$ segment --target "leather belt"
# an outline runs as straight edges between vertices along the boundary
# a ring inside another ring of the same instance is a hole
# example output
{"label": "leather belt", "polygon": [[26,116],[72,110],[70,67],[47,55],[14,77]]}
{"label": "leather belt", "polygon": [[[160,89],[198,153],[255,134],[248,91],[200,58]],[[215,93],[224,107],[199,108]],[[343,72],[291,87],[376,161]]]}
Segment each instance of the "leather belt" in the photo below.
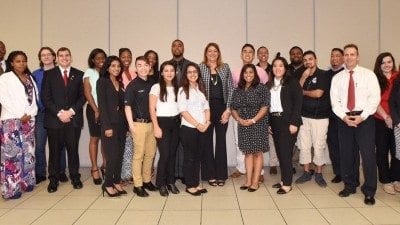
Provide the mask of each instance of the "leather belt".
{"label": "leather belt", "polygon": [[143,119],[138,118],[134,119],[134,122],[145,123],[150,123],[151,121],[151,119]]}

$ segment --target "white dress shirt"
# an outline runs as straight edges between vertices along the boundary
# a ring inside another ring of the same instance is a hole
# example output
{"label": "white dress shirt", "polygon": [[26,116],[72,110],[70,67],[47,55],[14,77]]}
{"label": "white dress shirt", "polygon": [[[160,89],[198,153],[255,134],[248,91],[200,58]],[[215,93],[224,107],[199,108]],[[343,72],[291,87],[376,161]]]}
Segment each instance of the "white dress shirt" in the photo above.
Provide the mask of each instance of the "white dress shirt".
{"label": "white dress shirt", "polygon": [[159,117],[171,117],[175,116],[179,114],[178,108],[178,104],[175,97],[174,88],[173,86],[167,86],[166,89],[167,93],[167,97],[166,101],[162,102],[159,97],[160,93],[160,85],[157,83],[152,86],[152,87],[150,91],[150,95],[153,95],[157,97],[156,110],[156,116]]}
{"label": "white dress shirt", "polygon": [[274,78],[274,86],[272,86],[270,91],[271,95],[271,103],[270,112],[283,112],[283,110],[281,102],[281,97],[280,99],[282,85],[281,84],[281,80],[276,80],[278,79]]}
{"label": "white dress shirt", "polygon": [[[362,111],[361,116],[364,119],[371,115],[375,113],[380,102],[380,89],[378,81],[376,75],[372,71],[362,67],[356,66],[353,70],[353,77],[355,88],[355,107],[352,111]],[[350,111],[347,107],[349,81],[350,77],[349,70],[346,68],[333,77],[330,92],[331,102],[333,111],[338,117],[342,119],[346,116],[346,112]]]}
{"label": "white dress shirt", "polygon": [[[186,95],[182,88],[179,89],[178,94],[178,104],[179,112],[183,112],[185,111],[189,113],[198,123],[204,124],[206,123],[205,110],[210,109],[209,104],[204,94],[197,88],[194,88],[196,89],[190,87],[189,90],[189,99],[186,99]],[[184,119],[182,116],[182,120],[181,125],[184,125],[191,128],[195,128],[195,126],[191,124]]]}

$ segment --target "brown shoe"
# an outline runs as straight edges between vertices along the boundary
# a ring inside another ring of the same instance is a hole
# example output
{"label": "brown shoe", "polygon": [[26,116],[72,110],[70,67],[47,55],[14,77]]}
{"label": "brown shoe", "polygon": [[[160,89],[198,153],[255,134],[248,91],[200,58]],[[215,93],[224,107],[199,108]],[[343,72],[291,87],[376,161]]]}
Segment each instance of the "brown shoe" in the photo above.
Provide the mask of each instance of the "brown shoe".
{"label": "brown shoe", "polygon": [[275,166],[271,166],[270,168],[270,172],[268,172],[272,175],[273,174],[277,174],[277,167]]}
{"label": "brown shoe", "polygon": [[265,176],[261,175],[259,177],[259,183],[263,183],[264,181],[264,177]]}
{"label": "brown shoe", "polygon": [[229,176],[232,178],[237,178],[241,176],[241,175],[245,175],[244,174],[237,170],[236,170]]}

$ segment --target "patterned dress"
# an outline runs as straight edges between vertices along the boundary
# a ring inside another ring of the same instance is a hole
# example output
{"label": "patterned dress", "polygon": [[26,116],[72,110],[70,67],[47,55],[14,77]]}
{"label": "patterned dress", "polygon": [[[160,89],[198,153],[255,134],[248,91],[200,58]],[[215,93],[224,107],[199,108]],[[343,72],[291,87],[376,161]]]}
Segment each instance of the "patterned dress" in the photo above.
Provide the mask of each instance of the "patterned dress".
{"label": "patterned dress", "polygon": [[[269,92],[264,84],[260,84],[255,87],[250,88],[246,90],[238,88],[234,91],[231,106],[232,109],[238,111],[239,115],[242,119],[252,119],[258,113],[261,108],[265,106],[269,107],[270,104],[269,99]],[[260,120],[253,124],[249,126],[243,126],[238,123],[238,141],[239,149],[245,154],[250,154],[260,152],[267,152],[269,149],[267,127],[267,115]]]}
{"label": "patterned dress", "polygon": [[[1,159],[0,171],[1,183],[1,193],[4,198],[19,198],[24,190],[27,192],[32,191],[35,184],[35,139],[34,130],[35,124],[33,120],[24,123],[18,118],[13,119],[0,120]],[[33,103],[34,94],[35,90],[32,82],[28,79],[26,83],[24,84],[29,104]]]}

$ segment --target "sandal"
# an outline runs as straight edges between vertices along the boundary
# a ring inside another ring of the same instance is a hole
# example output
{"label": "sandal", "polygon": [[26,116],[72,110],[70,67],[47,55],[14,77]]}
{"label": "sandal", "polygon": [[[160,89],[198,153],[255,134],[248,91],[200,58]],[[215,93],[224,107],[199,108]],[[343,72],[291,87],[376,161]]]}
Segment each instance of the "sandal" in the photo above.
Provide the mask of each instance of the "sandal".
{"label": "sandal", "polygon": [[208,183],[210,186],[214,186],[214,187],[218,185],[217,180],[213,179],[215,180],[209,180]]}
{"label": "sandal", "polygon": [[99,170],[97,169],[93,170],[91,170],[91,174],[93,179],[93,183],[96,185],[100,185],[102,184],[102,180],[101,177],[97,178],[94,177],[94,175],[97,171],[97,174]]}
{"label": "sandal", "polygon": [[225,181],[223,180],[218,180],[217,183],[217,185],[222,187],[223,186],[225,185]]}

